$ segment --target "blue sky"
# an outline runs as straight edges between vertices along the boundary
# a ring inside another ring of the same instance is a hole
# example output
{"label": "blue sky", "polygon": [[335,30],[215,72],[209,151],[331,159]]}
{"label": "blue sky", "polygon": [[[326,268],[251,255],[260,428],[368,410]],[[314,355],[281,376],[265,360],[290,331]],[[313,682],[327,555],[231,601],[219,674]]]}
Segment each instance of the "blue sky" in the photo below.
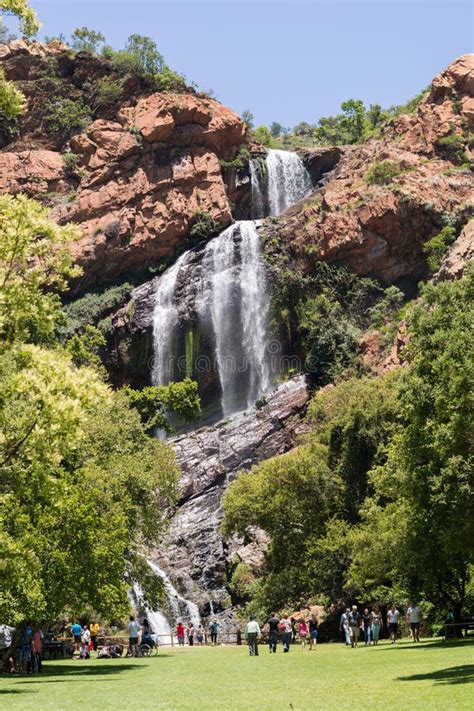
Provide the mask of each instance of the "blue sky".
{"label": "blue sky", "polygon": [[321,116],[337,112],[342,100],[361,97],[366,103],[398,104],[415,95],[430,82],[433,76],[459,55],[473,50],[472,6],[470,2],[453,0],[345,0],[295,0],[291,2],[282,0],[218,0],[204,2],[199,0],[31,0],[43,24],[40,36],[64,33],[67,37],[73,29],[83,25],[102,31],[113,46],[122,47],[130,33],[151,35],[171,67],[183,73],[205,90],[212,89],[219,100],[239,112],[248,108],[253,112],[257,123],[269,123],[274,120],[291,127],[302,120],[314,122]]}

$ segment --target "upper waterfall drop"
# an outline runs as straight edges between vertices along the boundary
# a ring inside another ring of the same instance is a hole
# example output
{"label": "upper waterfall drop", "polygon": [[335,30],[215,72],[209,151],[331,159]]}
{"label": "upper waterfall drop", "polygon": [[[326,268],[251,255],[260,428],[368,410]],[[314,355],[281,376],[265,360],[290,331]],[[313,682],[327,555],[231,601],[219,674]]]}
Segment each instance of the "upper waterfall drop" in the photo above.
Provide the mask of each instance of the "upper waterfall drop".
{"label": "upper waterfall drop", "polygon": [[310,193],[312,189],[311,177],[299,155],[293,152],[273,149],[269,149],[265,158],[252,159],[250,165],[252,196],[252,216],[257,219],[267,216],[277,216]]}

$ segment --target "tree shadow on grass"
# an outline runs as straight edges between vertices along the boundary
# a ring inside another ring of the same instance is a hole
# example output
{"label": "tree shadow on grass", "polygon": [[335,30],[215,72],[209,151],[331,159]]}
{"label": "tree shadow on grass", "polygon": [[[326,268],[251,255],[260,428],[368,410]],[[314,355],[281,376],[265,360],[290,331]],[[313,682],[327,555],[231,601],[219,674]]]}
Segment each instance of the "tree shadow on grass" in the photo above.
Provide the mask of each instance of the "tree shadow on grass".
{"label": "tree shadow on grass", "polygon": [[37,693],[32,690],[22,689],[10,688],[12,689],[0,689],[0,696],[10,694],[31,693]]}
{"label": "tree shadow on grass", "polygon": [[474,635],[471,640],[467,638],[459,639],[446,640],[438,639],[434,641],[427,640],[419,643],[415,643],[407,641],[399,642],[396,645],[386,644],[374,646],[371,648],[378,651],[399,650],[412,651],[417,650],[424,651],[432,649],[449,649],[464,646],[471,646],[474,642]]}
{"label": "tree shadow on grass", "polygon": [[[110,676],[138,669],[142,669],[150,664],[142,664],[120,663],[101,664],[99,659],[96,663],[82,664],[78,659],[77,663],[55,664],[47,663],[43,665],[43,670],[39,675],[24,677],[15,677],[17,684],[55,683],[69,681],[74,677],[79,678],[79,680],[91,680],[91,677],[98,676]],[[161,657],[170,656],[162,654]],[[101,681],[107,681],[103,677]]]}
{"label": "tree shadow on grass", "polygon": [[408,676],[398,677],[397,681],[419,681],[428,680],[433,681],[438,684],[458,684],[471,683],[474,679],[474,665],[470,664],[468,665],[462,665],[425,673],[412,675]]}

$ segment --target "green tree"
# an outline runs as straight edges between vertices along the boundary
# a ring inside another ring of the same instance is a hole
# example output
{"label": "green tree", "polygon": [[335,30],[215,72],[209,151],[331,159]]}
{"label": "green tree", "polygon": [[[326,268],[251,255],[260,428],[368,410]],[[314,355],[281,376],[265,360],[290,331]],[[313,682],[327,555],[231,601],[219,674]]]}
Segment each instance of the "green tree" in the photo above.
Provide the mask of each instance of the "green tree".
{"label": "green tree", "polygon": [[[409,316],[409,332],[405,355],[409,365],[403,369],[399,393],[399,406],[403,427],[390,439],[386,463],[374,469],[371,477],[376,494],[365,505],[365,521],[355,538],[354,555],[350,576],[354,583],[365,588],[393,585],[407,594],[425,598],[441,609],[451,608],[459,620],[469,584],[474,554],[474,536],[472,436],[473,432],[472,383],[473,344],[472,337],[473,320],[474,272],[472,268],[461,281],[424,286],[422,297]],[[366,541],[390,544],[386,551],[397,550],[389,562],[387,553],[376,556]],[[363,569],[371,574],[364,580]]]}
{"label": "green tree", "polygon": [[[122,617],[128,610],[127,587],[140,575],[143,565],[141,558],[142,546],[156,542],[168,507],[175,500],[177,472],[171,449],[145,435],[138,414],[129,409],[121,396],[113,394],[93,369],[74,367],[66,353],[31,345],[15,344],[0,357],[0,548],[6,555],[1,559],[2,587],[0,594],[0,612],[2,618],[15,622],[27,616],[50,620],[67,611],[77,614],[88,604],[107,618]],[[25,577],[25,560],[29,570]]]}
{"label": "green tree", "polygon": [[70,244],[81,237],[77,227],[70,225],[60,227],[49,220],[48,210],[25,196],[1,195],[0,201],[0,334],[6,342],[23,339],[37,342],[51,339],[61,312],[61,305],[57,291],[65,291],[69,277],[76,276],[81,272],[73,265]]}
{"label": "green tree", "polygon": [[270,130],[267,126],[262,125],[258,127],[253,130],[253,136],[256,141],[269,148],[274,148],[276,144],[275,140]]}
{"label": "green tree", "polygon": [[112,52],[111,58],[114,65],[119,72],[123,74],[137,74],[141,76],[148,75],[152,76],[160,73],[163,69],[165,65],[163,55],[158,51],[156,43],[150,37],[134,34],[128,38],[127,43],[124,49],[117,52]]}
{"label": "green tree", "polygon": [[71,35],[72,41],[72,47],[77,51],[84,51],[92,53],[97,53],[100,46],[105,42],[105,38],[102,33],[85,27],[76,28]]}
{"label": "green tree", "polygon": [[249,110],[244,110],[242,113],[242,119],[247,125],[249,129],[253,129],[255,124],[254,123],[254,117],[253,113]]}
{"label": "green tree", "polygon": [[313,128],[309,123],[305,122],[301,122],[295,126],[293,130],[294,134],[300,136],[309,136],[312,134]]}
{"label": "green tree", "polygon": [[273,137],[276,138],[280,136],[283,132],[283,127],[280,123],[273,121],[270,126],[270,131]]}
{"label": "green tree", "polygon": [[0,13],[3,15],[11,15],[17,17],[20,22],[20,26],[21,30],[25,36],[29,37],[36,34],[40,28],[40,23],[39,23],[35,12],[29,5],[28,0],[0,0]]}
{"label": "green tree", "polygon": [[131,407],[137,410],[146,431],[150,432],[156,428],[161,428],[169,431],[173,430],[167,419],[166,412],[174,412],[186,421],[191,421],[200,413],[200,399],[197,392],[197,383],[188,378],[179,382],[173,382],[166,386],[147,386],[140,390],[135,390],[128,387],[123,388],[122,392],[126,397]]}
{"label": "green tree", "polygon": [[445,226],[439,233],[426,242],[423,246],[423,250],[427,257],[428,266],[431,273],[435,272],[440,268],[443,261],[443,258],[448,248],[456,239],[456,232],[455,227]]}
{"label": "green tree", "polygon": [[346,142],[351,143],[356,143],[363,140],[365,131],[365,108],[363,103],[361,100],[349,99],[341,104],[341,108],[343,112],[343,117],[340,122],[342,131],[347,134],[347,138]]}

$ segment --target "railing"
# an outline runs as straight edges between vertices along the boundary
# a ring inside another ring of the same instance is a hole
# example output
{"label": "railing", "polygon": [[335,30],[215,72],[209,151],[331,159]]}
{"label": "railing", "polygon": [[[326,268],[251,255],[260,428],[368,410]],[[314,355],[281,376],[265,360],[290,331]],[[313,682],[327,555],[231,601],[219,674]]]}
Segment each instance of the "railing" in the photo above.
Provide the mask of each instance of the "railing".
{"label": "railing", "polygon": [[[129,635],[118,634],[116,635],[97,635],[97,640],[98,646],[103,646],[106,644],[121,644],[128,648],[129,640]],[[234,644],[238,645],[245,641],[244,634],[234,633],[218,633],[217,638],[217,644]],[[173,646],[178,645],[178,638],[176,633],[153,633],[153,637],[157,640],[158,646]],[[53,640],[46,640],[46,642],[69,643],[73,648],[75,644],[74,637],[61,636]],[[204,632],[203,645],[211,644],[211,640],[210,633]],[[199,646],[197,639],[197,633],[195,632],[193,640],[193,646]],[[185,637],[185,643],[188,644],[188,637]]]}

